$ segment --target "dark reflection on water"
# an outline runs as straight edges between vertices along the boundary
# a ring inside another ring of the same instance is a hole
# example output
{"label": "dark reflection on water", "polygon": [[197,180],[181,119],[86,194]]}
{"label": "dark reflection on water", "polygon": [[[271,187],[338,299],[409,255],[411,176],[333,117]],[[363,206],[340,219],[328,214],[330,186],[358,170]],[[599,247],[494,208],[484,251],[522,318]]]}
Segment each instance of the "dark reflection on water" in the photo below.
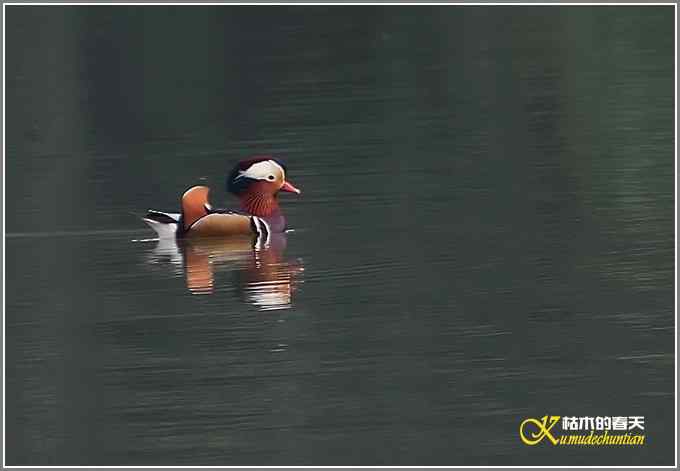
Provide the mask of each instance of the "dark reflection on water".
{"label": "dark reflection on water", "polygon": [[[674,36],[672,7],[363,7],[82,8],[7,7],[6,411],[8,464],[117,464],[442,465],[671,464],[673,457],[674,236],[673,232]],[[255,250],[248,241],[181,244],[141,240],[154,236],[135,215],[149,208],[175,208],[184,189],[201,181],[218,197],[232,162],[254,153],[273,153],[286,158],[290,177],[305,193],[281,202],[293,232],[286,235],[286,245]],[[518,438],[520,421],[547,414],[585,416],[645,416],[647,444],[639,449],[525,447]]]}
{"label": "dark reflection on water", "polygon": [[301,260],[293,261],[285,259],[284,254],[287,242],[287,234],[272,234],[266,242],[250,237],[212,238],[198,238],[179,240],[173,237],[160,239],[148,258],[149,264],[160,265],[167,265],[167,269],[183,267],[187,289],[193,294],[213,294],[218,286],[216,280],[216,273],[223,269],[234,272],[234,284],[239,290],[243,299],[261,310],[289,309],[292,305],[293,293],[301,282],[300,275],[305,269]]}

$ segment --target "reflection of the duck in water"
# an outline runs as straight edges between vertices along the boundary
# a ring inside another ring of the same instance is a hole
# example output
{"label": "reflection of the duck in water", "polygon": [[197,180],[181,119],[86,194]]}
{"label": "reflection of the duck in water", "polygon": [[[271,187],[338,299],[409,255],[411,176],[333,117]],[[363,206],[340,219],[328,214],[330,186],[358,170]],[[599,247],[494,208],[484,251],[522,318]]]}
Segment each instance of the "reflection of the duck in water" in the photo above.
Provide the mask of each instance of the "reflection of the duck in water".
{"label": "reflection of the duck in water", "polygon": [[162,258],[169,258],[170,262],[176,266],[183,264],[187,287],[192,294],[212,294],[215,289],[215,274],[220,271],[235,271],[236,288],[245,300],[261,310],[286,309],[291,307],[293,293],[302,281],[299,276],[304,269],[301,260],[293,261],[286,260],[283,255],[287,241],[285,234],[272,234],[266,244],[249,236],[224,238],[195,238],[189,239],[161,238],[153,252],[153,258],[157,261]]}

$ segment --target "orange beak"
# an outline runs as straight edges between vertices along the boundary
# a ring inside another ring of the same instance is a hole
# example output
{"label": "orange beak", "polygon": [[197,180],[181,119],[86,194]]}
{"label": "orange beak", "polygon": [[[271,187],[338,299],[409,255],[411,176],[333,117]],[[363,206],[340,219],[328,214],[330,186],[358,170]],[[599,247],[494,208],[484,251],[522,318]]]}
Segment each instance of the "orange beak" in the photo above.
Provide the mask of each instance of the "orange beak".
{"label": "orange beak", "polygon": [[301,194],[301,190],[300,190],[287,181],[285,181],[280,189],[280,191],[290,192],[292,193]]}

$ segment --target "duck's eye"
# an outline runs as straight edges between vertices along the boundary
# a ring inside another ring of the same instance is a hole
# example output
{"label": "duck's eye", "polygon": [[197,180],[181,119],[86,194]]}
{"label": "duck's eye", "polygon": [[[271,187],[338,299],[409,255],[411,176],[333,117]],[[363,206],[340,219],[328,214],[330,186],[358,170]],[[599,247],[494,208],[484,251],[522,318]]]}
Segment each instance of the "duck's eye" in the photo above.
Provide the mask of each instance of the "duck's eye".
{"label": "duck's eye", "polygon": [[275,180],[275,177],[272,175],[270,175],[266,178],[271,181]]}

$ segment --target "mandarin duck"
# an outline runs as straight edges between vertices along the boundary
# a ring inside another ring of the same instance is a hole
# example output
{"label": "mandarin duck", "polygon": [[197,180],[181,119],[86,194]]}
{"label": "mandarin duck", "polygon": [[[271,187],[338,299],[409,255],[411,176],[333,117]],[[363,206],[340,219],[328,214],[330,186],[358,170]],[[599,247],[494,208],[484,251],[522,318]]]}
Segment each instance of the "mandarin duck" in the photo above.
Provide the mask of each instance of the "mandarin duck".
{"label": "mandarin duck", "polygon": [[181,198],[181,213],[168,213],[150,209],[142,219],[162,238],[173,236],[178,238],[253,235],[257,237],[257,243],[267,244],[271,238],[272,234],[281,233],[286,230],[286,220],[280,209],[277,196],[280,191],[299,194],[302,192],[286,180],[286,168],[281,162],[270,156],[258,156],[239,162],[227,176],[226,190],[239,198],[241,207],[239,211],[214,209],[208,200],[209,188],[205,186],[195,186],[186,191]]}

